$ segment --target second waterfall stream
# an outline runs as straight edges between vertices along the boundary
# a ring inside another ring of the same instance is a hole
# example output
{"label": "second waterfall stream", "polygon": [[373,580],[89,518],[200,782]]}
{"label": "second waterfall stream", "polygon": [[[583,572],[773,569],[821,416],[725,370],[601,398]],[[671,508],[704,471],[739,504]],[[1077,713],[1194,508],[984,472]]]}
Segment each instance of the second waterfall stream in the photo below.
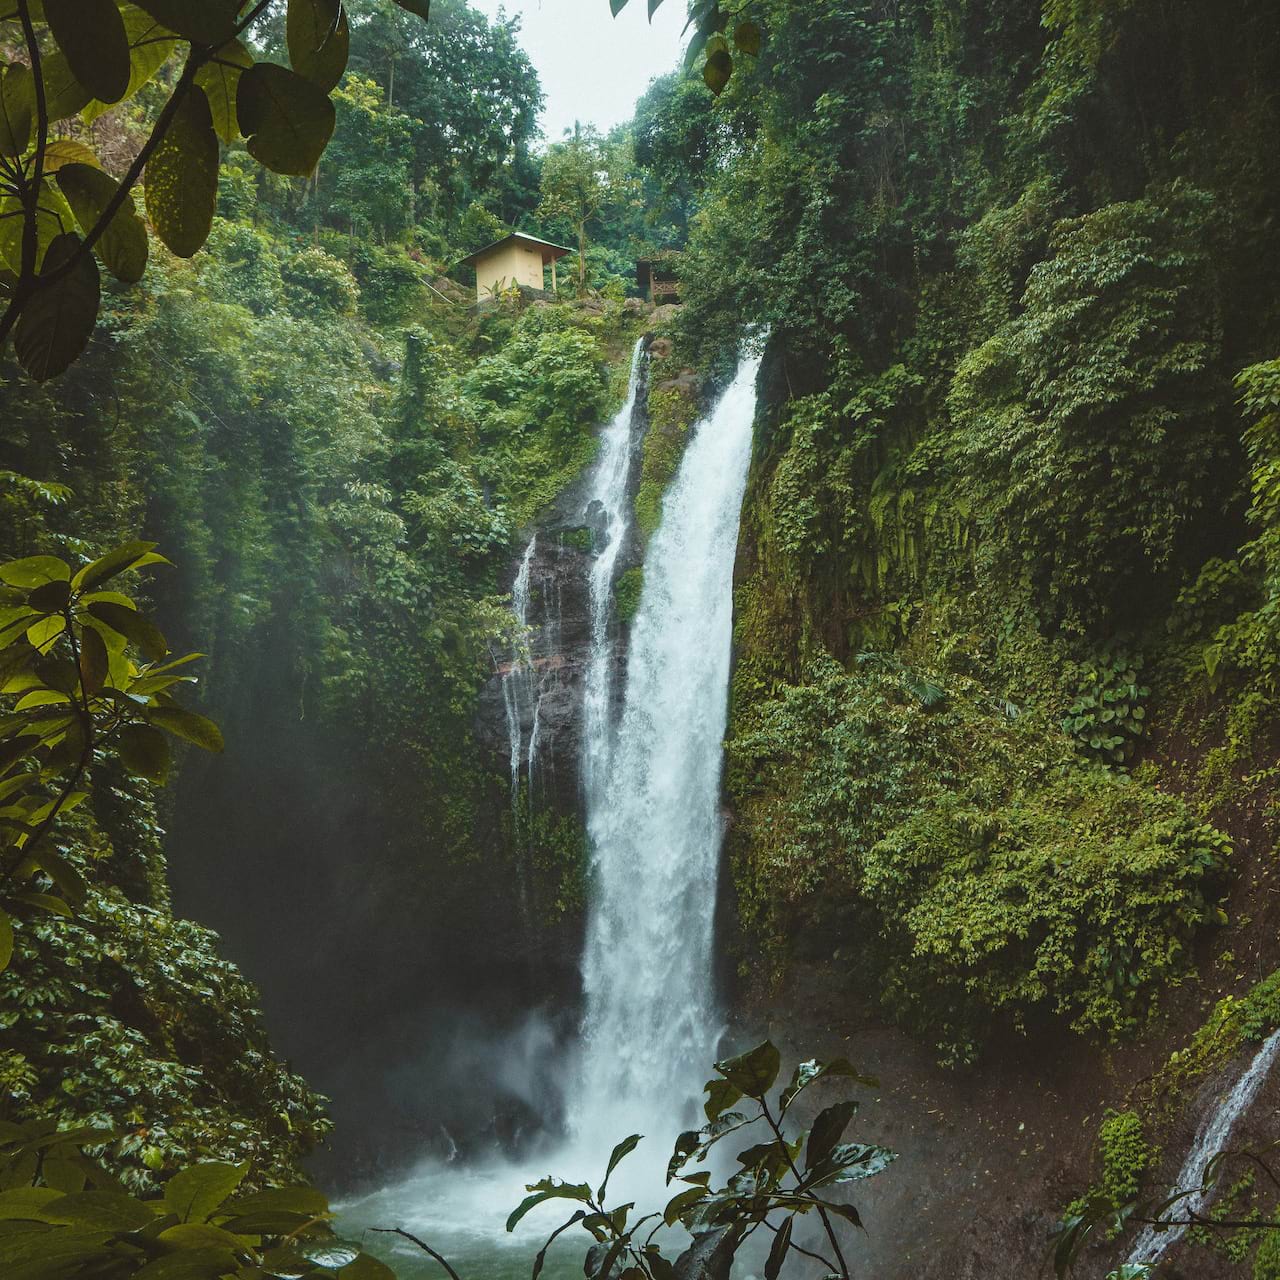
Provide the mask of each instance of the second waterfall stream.
{"label": "second waterfall stream", "polygon": [[[423,1165],[414,1175],[343,1210],[346,1227],[401,1226],[417,1233],[451,1261],[465,1280],[524,1276],[550,1215],[536,1209],[511,1237],[502,1230],[506,1216],[525,1194],[524,1186],[551,1170],[573,1179],[599,1177],[612,1145],[633,1132],[646,1135],[642,1148],[614,1177],[615,1192],[640,1201],[661,1199],[672,1140],[689,1119],[715,1051],[720,1027],[713,976],[714,921],[722,832],[720,789],[731,658],[732,580],[741,509],[751,455],[759,357],[745,357],[713,410],[695,425],[644,556],[642,593],[630,631],[624,675],[617,672],[613,595],[617,561],[630,534],[630,477],[635,445],[631,419],[641,353],[637,350],[628,402],[602,433],[599,455],[587,482],[584,513],[597,533],[590,580],[592,631],[583,699],[583,799],[591,860],[582,980],[585,1007],[578,1045],[563,1057],[563,1106],[567,1129],[562,1145],[529,1160]],[[581,1251],[564,1246],[542,1272],[549,1279],[581,1274]],[[398,1246],[394,1259],[402,1277],[437,1274],[421,1253]],[[512,754],[512,777],[518,777],[519,754]]]}

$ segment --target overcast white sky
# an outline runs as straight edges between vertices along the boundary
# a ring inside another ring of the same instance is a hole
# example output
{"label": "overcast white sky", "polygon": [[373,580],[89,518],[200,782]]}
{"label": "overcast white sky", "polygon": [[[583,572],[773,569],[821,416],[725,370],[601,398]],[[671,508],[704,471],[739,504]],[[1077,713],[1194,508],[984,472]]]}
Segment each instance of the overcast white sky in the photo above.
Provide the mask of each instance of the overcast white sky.
{"label": "overcast white sky", "polygon": [[546,102],[541,122],[547,141],[555,141],[577,120],[594,123],[603,131],[630,118],[635,102],[653,78],[677,67],[687,9],[684,0],[665,0],[649,24],[646,0],[631,0],[616,19],[611,16],[608,0],[470,0],[473,5],[492,19],[502,10],[521,19],[520,40],[539,73]]}

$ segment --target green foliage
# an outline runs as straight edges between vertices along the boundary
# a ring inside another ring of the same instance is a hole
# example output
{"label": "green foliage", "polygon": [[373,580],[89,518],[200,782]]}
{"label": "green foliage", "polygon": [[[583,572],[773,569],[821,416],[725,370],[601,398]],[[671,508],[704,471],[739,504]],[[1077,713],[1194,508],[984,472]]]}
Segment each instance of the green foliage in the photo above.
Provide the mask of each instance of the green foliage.
{"label": "green foliage", "polygon": [[1252,1275],[1254,1280],[1280,1280],[1280,1232],[1268,1232],[1263,1237],[1254,1258]]}
{"label": "green foliage", "polygon": [[660,520],[664,495],[679,467],[690,430],[696,421],[699,407],[693,388],[662,376],[676,371],[674,358],[669,358],[653,364],[650,375],[651,385],[648,397],[649,426],[643,441],[640,474],[633,505],[637,526],[646,538],[655,531]]}
{"label": "green foliage", "polygon": [[[149,542],[130,542],[75,568],[57,556],[41,555],[0,563],[0,679],[6,714],[0,720],[0,818],[0,900],[10,912],[20,906],[67,916],[86,899],[87,884],[58,848],[59,824],[88,797],[87,784],[98,754],[117,752],[126,769],[136,777],[163,783],[170,768],[169,734],[211,750],[222,751],[222,735],[210,720],[180,706],[175,693],[195,680],[182,669],[198,654],[171,659],[164,636],[114,581],[120,575],[166,561]],[[0,908],[0,971],[8,964],[13,946],[10,917]]]}
{"label": "green foliage", "polygon": [[49,1122],[0,1125],[0,1206],[7,1228],[0,1239],[0,1259],[12,1272],[34,1280],[56,1280],[74,1270],[75,1274],[179,1276],[193,1280],[222,1280],[226,1277],[278,1277],[282,1280],[344,1276],[351,1280],[394,1280],[387,1267],[335,1235],[327,1199],[312,1188],[297,1185],[244,1191],[252,1161],[191,1163],[165,1181],[161,1193],[144,1198],[125,1189],[82,1153],[81,1147],[100,1147],[115,1139],[110,1129],[87,1127],[59,1131]]}
{"label": "green foliage", "polygon": [[1096,661],[1082,664],[1079,673],[1081,683],[1079,695],[1067,710],[1061,727],[1074,738],[1082,754],[1105,763],[1123,764],[1131,755],[1143,732],[1146,710],[1143,704],[1151,689],[1138,683],[1142,661],[1141,656],[1121,653],[1102,653]]}
{"label": "green foliage", "polygon": [[1216,234],[1211,194],[1176,185],[1139,202],[1114,205],[1056,224],[1044,259],[1032,269],[1016,316],[961,361],[949,400],[970,466],[986,486],[989,552],[1005,580],[1025,579],[1052,603],[1067,598],[1093,610],[1133,578],[1173,563],[1187,525],[1222,492],[1213,486],[1230,449],[1220,432],[1223,377],[1205,379],[1218,363],[1221,322],[1211,287],[1209,246]]}
{"label": "green foliage", "polygon": [[[212,226],[219,187],[220,145],[243,137],[246,151],[275,174],[310,175],[334,130],[335,112],[329,96],[348,59],[348,25],[340,3],[288,0],[290,67],[255,59],[239,38],[273,7],[273,0],[210,7],[201,0],[155,0],[137,7],[113,0],[73,8],[63,0],[43,6],[21,0],[3,17],[9,54],[20,49],[23,57],[3,66],[5,135],[0,152],[0,215],[6,224],[0,245],[7,270],[0,282],[5,309],[0,317],[0,344],[12,334],[21,366],[39,382],[60,374],[81,355],[94,329],[100,298],[97,259],[122,281],[138,281],[147,261],[147,235],[133,212],[132,188],[144,179],[147,214],[157,235],[174,254],[189,258],[203,246]],[[91,121],[152,83],[166,83],[167,99],[154,116],[149,135],[121,180],[111,176],[88,141],[51,139],[50,125],[74,116]],[[161,70],[171,60],[181,71],[165,77]]]}
{"label": "green foliage", "polygon": [[625,155],[618,146],[601,137],[594,128],[576,126],[572,137],[552,145],[544,159],[541,172],[541,199],[537,215],[550,219],[563,219],[578,240],[578,292],[586,294],[588,234],[596,220],[611,206],[624,202],[634,185],[625,165]]}
{"label": "green foliage", "polygon": [[[272,1056],[252,986],[215,950],[216,935],[161,908],[136,905],[116,888],[94,886],[74,921],[29,915],[20,924],[13,966],[0,976],[1,1026],[22,1073],[8,1078],[0,1108],[8,1116],[70,1128],[83,1125],[119,1130],[111,1142],[99,1144],[98,1161],[133,1190],[146,1191],[192,1159],[254,1160],[257,1179],[280,1180],[295,1176],[300,1162],[330,1131],[322,1100]],[[117,872],[126,853],[90,828],[77,844],[91,854],[79,863],[89,875]]]}
{"label": "green foliage", "polygon": [[1136,1200],[1142,1188],[1144,1177],[1152,1168],[1156,1155],[1146,1140],[1141,1116],[1133,1110],[1120,1111],[1108,1110],[1099,1126],[1096,1149],[1100,1172],[1098,1181],[1085,1197],[1072,1203],[1064,1213],[1064,1218],[1071,1218],[1087,1211],[1090,1204],[1102,1198],[1116,1212]]}
{"label": "green foliage", "polygon": [[[994,1024],[1024,1027],[1051,1014],[1066,1018],[1077,1031],[1117,1032],[1148,1015],[1164,985],[1188,972],[1191,944],[1201,928],[1222,920],[1213,886],[1230,848],[1225,837],[1193,820],[1185,805],[1103,770],[1072,764],[1071,742],[1041,713],[1010,715],[999,700],[970,678],[864,661],[853,676],[829,660],[806,671],[804,681],[740,716],[729,749],[728,785],[741,822],[733,841],[742,911],[778,948],[800,918],[832,947],[847,929],[879,942],[860,949],[891,1010],[934,1042],[945,1061],[969,1062]],[[856,912],[841,925],[840,904],[851,904]]]}
{"label": "green foliage", "polygon": [[613,586],[614,615],[621,623],[628,624],[633,620],[639,608],[643,587],[643,567],[635,566],[621,573]]}

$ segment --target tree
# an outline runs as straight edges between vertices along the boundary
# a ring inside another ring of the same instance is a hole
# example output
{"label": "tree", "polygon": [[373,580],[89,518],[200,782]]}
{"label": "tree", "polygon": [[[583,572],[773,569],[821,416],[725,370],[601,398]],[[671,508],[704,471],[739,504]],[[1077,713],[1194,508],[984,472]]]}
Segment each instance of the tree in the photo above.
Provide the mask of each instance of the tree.
{"label": "tree", "polygon": [[605,141],[594,127],[576,125],[572,137],[550,147],[542,168],[540,216],[565,219],[572,227],[578,242],[578,292],[585,294],[588,230],[608,207],[618,203],[631,188],[632,181],[622,164],[620,150]]}
{"label": "tree", "polygon": [[[99,261],[121,281],[136,282],[144,273],[148,255],[147,231],[136,210],[132,191],[143,182],[147,217],[161,241],[178,256],[191,257],[205,243],[215,214],[221,143],[244,137],[249,154],[274,173],[311,175],[333,132],[335,113],[329,96],[348,63],[349,28],[341,0],[287,0],[286,39],[291,67],[256,59],[242,39],[281,6],[279,0],[64,0],[0,0],[0,45],[16,44],[21,56],[0,69],[0,346],[13,334],[17,359],[40,382],[61,373],[81,354],[95,327],[100,297]],[[142,146],[119,180],[109,172],[78,125],[133,97],[153,79],[165,83],[169,92]],[[426,19],[430,0],[394,0],[401,8]]]}

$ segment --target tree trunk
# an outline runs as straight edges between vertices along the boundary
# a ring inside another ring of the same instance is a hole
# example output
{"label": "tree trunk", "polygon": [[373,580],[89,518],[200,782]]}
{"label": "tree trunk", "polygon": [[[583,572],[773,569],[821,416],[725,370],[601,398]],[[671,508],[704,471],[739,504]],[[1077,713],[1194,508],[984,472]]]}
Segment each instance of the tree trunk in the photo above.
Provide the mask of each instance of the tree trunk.
{"label": "tree trunk", "polygon": [[586,293],[586,256],[587,240],[584,220],[579,223],[578,250],[579,258],[578,277],[578,297],[584,297]]}

